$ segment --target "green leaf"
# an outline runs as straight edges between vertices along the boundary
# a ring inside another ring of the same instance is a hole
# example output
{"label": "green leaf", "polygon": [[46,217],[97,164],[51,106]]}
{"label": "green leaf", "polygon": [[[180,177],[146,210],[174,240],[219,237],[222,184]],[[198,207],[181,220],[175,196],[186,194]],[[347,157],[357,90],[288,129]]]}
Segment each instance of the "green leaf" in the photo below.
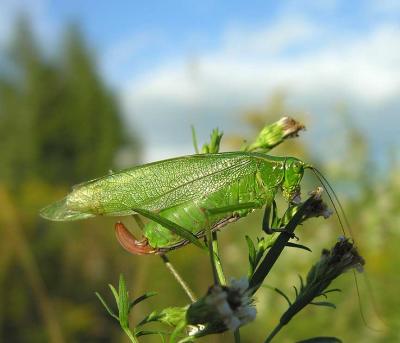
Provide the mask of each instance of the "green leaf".
{"label": "green leaf", "polygon": [[164,317],[166,315],[161,312],[161,313],[154,311],[152,312],[141,320],[137,325],[137,327],[144,325],[148,323],[158,321]]}
{"label": "green leaf", "polygon": [[129,313],[129,304],[128,293],[126,289],[126,287],[125,280],[122,274],[120,274],[119,285],[119,318],[121,326],[125,327],[129,327],[128,317]]}
{"label": "green leaf", "polygon": [[220,132],[217,127],[216,129],[213,130],[210,137],[210,142],[208,145],[207,143],[203,145],[202,149],[202,153],[218,153],[220,148],[220,142],[223,135],[223,132]]}
{"label": "green leaf", "polygon": [[341,289],[335,288],[336,289],[331,289],[324,291],[324,295],[325,294],[333,292],[342,292]]}
{"label": "green leaf", "polygon": [[249,254],[249,258],[251,262],[254,261],[255,256],[256,252],[256,250],[253,242],[249,236],[247,234],[245,237],[247,243]]}
{"label": "green leaf", "polygon": [[297,298],[299,293],[297,288],[294,284],[293,286],[295,293],[296,298]]}
{"label": "green leaf", "polygon": [[134,208],[133,210],[138,213],[149,219],[154,221],[158,223],[172,232],[178,235],[192,243],[198,247],[202,249],[206,249],[204,245],[200,243],[197,237],[188,230],[169,220],[159,215],[147,210]]}
{"label": "green leaf", "polygon": [[304,245],[299,244],[291,242],[287,242],[286,245],[287,247],[291,247],[300,249],[305,250],[311,252],[312,252],[312,250],[306,246]]}
{"label": "green leaf", "polygon": [[311,302],[310,304],[318,306],[324,306],[329,307],[335,309],[336,309],[336,305],[330,302],[326,302],[322,301],[320,302]]}
{"label": "green leaf", "polygon": [[296,342],[297,343],[341,343],[343,342],[339,339],[335,337],[326,337],[320,336],[322,337],[316,337]]}
{"label": "green leaf", "polygon": [[292,304],[289,298],[284,292],[277,288],[274,288],[275,291],[283,297],[284,297],[286,301],[287,301],[289,306],[293,305]]}
{"label": "green leaf", "polygon": [[112,311],[105,301],[98,292],[95,292],[95,294],[107,311],[110,315],[118,321],[119,321],[119,319],[117,315]]}
{"label": "green leaf", "polygon": [[304,282],[302,277],[299,273],[298,275],[300,282],[300,293],[304,288]]}
{"label": "green leaf", "polygon": [[113,294],[118,307],[119,310],[119,297],[118,293],[114,287],[113,285],[109,284],[109,286]]}
{"label": "green leaf", "polygon": [[143,336],[156,334],[165,335],[169,335],[170,333],[165,331],[155,330],[140,330],[136,332],[135,335],[137,337]]}
{"label": "green leaf", "polygon": [[137,298],[130,303],[129,310],[131,310],[134,306],[143,301],[149,298],[158,294],[157,292],[146,292],[146,293]]}

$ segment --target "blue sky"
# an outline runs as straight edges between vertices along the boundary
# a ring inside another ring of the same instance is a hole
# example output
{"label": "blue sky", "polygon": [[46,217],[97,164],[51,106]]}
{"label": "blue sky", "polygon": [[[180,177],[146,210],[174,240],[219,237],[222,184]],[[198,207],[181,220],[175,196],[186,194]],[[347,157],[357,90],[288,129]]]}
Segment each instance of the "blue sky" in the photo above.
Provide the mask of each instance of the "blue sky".
{"label": "blue sky", "polygon": [[338,104],[345,103],[353,119],[370,138],[372,154],[380,164],[385,151],[391,146],[400,146],[400,140],[397,127],[400,121],[400,0],[385,0],[345,1],[339,0],[245,1],[92,1],[0,0],[0,48],[6,44],[16,14],[22,9],[30,15],[43,44],[47,46],[55,45],[64,25],[72,20],[79,23],[96,54],[101,72],[107,80],[116,90],[128,124],[140,132],[147,146],[146,159],[151,160],[192,152],[189,125],[194,124],[199,130],[200,140],[204,140],[212,128],[218,126],[228,132],[241,133],[243,125],[241,118],[244,111],[264,105],[269,97],[278,90],[285,90],[289,107],[307,113],[308,131],[304,138],[320,154],[329,149],[330,155],[340,157],[342,150],[331,148],[340,126],[340,120],[335,113]]}

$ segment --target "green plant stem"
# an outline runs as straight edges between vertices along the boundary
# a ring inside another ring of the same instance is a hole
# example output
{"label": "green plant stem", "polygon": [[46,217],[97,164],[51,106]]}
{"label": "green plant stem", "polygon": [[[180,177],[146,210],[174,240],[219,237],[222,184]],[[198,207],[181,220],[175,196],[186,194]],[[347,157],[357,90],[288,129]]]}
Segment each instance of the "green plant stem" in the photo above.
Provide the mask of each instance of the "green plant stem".
{"label": "green plant stem", "polygon": [[160,256],[168,270],[169,270],[176,280],[180,285],[183,289],[191,301],[191,302],[195,302],[197,300],[196,297],[193,292],[188,285],[181,276],[171,263],[168,258],[165,254],[161,255]]}
{"label": "green plant stem", "polygon": [[249,289],[251,289],[253,294],[259,289],[263,282],[266,277],[272,268],[282,252],[295,230],[295,229],[308,209],[310,204],[314,201],[315,197],[311,195],[304,203],[285,227],[285,231],[280,234],[274,244],[268,252],[261,263],[254,273],[249,282]]}
{"label": "green plant stem", "polygon": [[240,336],[240,332],[238,327],[234,332],[234,342],[236,343],[240,343],[241,341]]}
{"label": "green plant stem", "polygon": [[129,338],[131,342],[135,343],[139,343],[138,339],[133,335],[129,328],[125,327],[123,327],[123,329],[126,334]]}
{"label": "green plant stem", "polygon": [[218,285],[221,283],[220,282],[217,270],[215,257],[214,252],[214,246],[212,243],[212,234],[211,229],[208,229],[207,232],[207,245],[209,250],[209,254],[211,265],[214,283],[214,284]]}
{"label": "green plant stem", "polygon": [[267,338],[264,343],[268,343],[272,341],[272,340],[276,335],[283,327],[284,325],[281,323],[279,323],[270,334]]}
{"label": "green plant stem", "polygon": [[222,285],[226,285],[226,279],[224,274],[220,257],[219,253],[219,249],[217,233],[215,230],[213,233],[212,231],[212,243],[213,247],[215,264],[216,270],[218,276],[219,282]]}
{"label": "green plant stem", "polygon": [[[183,289],[188,296],[191,301],[194,302],[197,300],[196,297],[191,289],[185,281],[172,264],[168,258],[165,254],[160,255],[160,256],[165,265]],[[144,224],[141,218],[137,215],[132,215],[140,229],[143,230],[144,226]]]}

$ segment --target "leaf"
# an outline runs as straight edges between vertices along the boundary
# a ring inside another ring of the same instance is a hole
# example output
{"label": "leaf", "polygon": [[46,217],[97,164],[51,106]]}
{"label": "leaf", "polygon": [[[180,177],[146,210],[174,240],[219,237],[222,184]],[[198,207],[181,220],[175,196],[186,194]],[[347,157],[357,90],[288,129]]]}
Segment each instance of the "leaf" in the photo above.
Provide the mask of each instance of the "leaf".
{"label": "leaf", "polygon": [[125,327],[129,327],[128,317],[129,311],[129,304],[128,293],[126,289],[126,287],[125,280],[122,274],[120,274],[119,285],[119,318],[121,326]]}
{"label": "leaf", "polygon": [[166,335],[170,334],[169,332],[157,330],[140,330],[136,332],[135,335],[137,337],[156,334]]}
{"label": "leaf", "polygon": [[330,307],[334,309],[336,309],[336,305],[330,302],[326,302],[322,301],[320,302],[311,302],[310,304],[318,306],[323,306]]}
{"label": "leaf", "polygon": [[289,306],[293,305],[292,304],[289,298],[284,292],[277,288],[274,288],[275,291],[283,297],[285,298],[288,303]]}
{"label": "leaf", "polygon": [[119,321],[119,319],[117,315],[112,311],[105,301],[98,292],[95,292],[95,294],[107,311],[110,315],[118,321]]}
{"label": "leaf", "polygon": [[160,314],[156,311],[154,311],[152,312],[141,320],[137,325],[137,327],[138,327],[151,322],[157,321],[163,317],[164,315],[165,314]]}
{"label": "leaf", "polygon": [[158,294],[157,292],[146,292],[146,293],[137,298],[130,303],[129,310],[133,309],[131,308],[133,307],[139,303],[149,298]]}
{"label": "leaf", "polygon": [[341,289],[335,288],[336,289],[331,289],[324,291],[324,295],[325,294],[333,292],[342,292]]}
{"label": "leaf", "polygon": [[312,252],[312,250],[306,246],[304,245],[299,244],[291,242],[287,242],[286,245],[286,246],[300,249],[305,250],[311,252]]}
{"label": "leaf", "polygon": [[339,339],[335,337],[326,337],[320,336],[322,337],[316,337],[296,342],[297,343],[341,343],[343,342]]}
{"label": "leaf", "polygon": [[302,277],[299,273],[298,275],[300,282],[300,293],[304,288],[304,282]]}
{"label": "leaf", "polygon": [[109,286],[113,294],[118,307],[119,310],[119,297],[118,293],[114,287],[113,285],[109,284]]}
{"label": "leaf", "polygon": [[297,288],[294,284],[293,288],[294,288],[296,298],[297,298],[299,293]]}
{"label": "leaf", "polygon": [[253,242],[249,236],[247,234],[245,237],[247,243],[249,255],[249,260],[251,263],[254,262],[255,257],[256,253],[256,250]]}
{"label": "leaf", "polygon": [[159,215],[147,210],[134,208],[132,210],[144,216],[145,217],[158,223],[172,232],[178,235],[192,243],[198,247],[202,249],[207,249],[200,242],[196,236],[186,229],[171,221],[167,219],[162,217]]}

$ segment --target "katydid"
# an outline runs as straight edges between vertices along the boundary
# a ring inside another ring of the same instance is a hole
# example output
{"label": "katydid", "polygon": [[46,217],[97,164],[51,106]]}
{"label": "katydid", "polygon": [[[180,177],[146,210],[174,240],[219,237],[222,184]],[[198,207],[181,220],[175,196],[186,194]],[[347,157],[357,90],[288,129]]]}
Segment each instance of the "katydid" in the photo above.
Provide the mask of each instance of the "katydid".
{"label": "katydid", "polygon": [[[67,221],[83,219],[102,215],[115,216],[152,213],[187,230],[188,234],[196,238],[203,236],[208,226],[213,230],[217,230],[230,222],[235,221],[264,206],[271,206],[279,190],[289,204],[299,199],[301,182],[305,168],[312,168],[295,157],[276,157],[257,152],[240,151],[186,156],[155,162],[113,173],[109,175],[77,185],[65,198],[42,209],[41,216],[52,221]],[[162,253],[180,246],[192,240],[168,229],[155,218],[143,227],[143,240],[137,240],[132,236],[127,236],[122,241],[132,240],[125,248],[136,254]],[[116,223],[116,229],[120,236],[129,235],[122,223]],[[204,209],[215,210],[205,214]],[[226,207],[226,212],[217,210]]]}

